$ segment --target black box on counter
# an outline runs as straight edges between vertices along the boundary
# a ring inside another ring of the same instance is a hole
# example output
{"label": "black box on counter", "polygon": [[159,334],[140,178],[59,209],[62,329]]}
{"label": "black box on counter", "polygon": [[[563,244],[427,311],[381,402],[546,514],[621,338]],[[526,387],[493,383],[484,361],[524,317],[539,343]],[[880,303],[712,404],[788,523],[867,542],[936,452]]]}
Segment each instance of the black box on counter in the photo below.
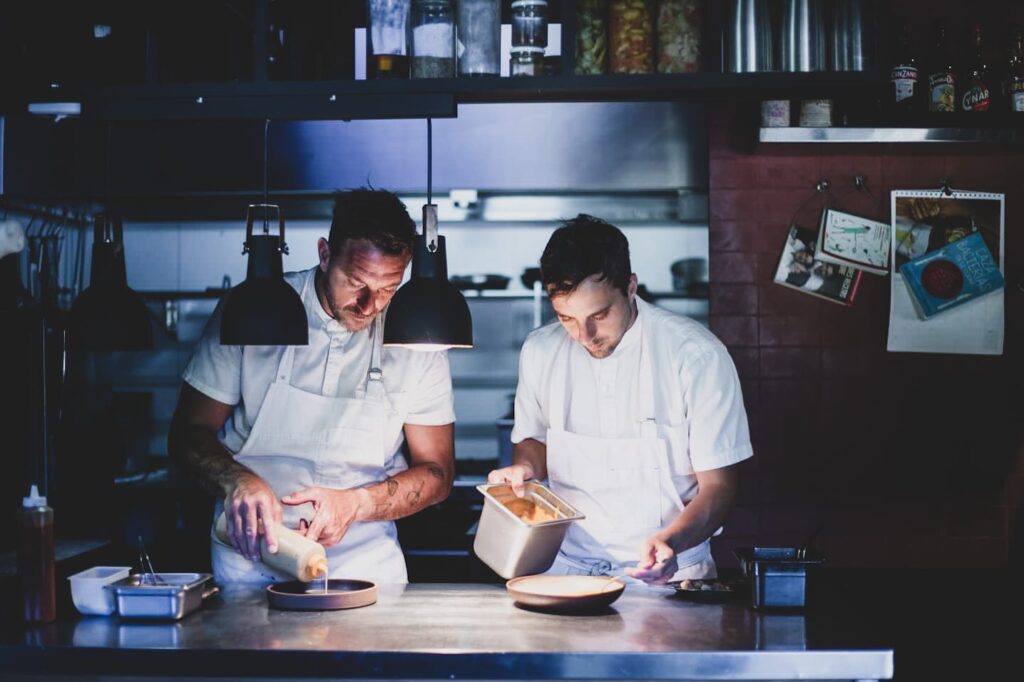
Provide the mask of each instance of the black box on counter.
{"label": "black box on counter", "polygon": [[755,609],[784,608],[803,608],[806,604],[807,584],[809,569],[825,562],[824,557],[806,548],[768,547],[753,547],[751,548],[738,548],[733,552],[739,561],[744,576],[750,584],[751,607]]}

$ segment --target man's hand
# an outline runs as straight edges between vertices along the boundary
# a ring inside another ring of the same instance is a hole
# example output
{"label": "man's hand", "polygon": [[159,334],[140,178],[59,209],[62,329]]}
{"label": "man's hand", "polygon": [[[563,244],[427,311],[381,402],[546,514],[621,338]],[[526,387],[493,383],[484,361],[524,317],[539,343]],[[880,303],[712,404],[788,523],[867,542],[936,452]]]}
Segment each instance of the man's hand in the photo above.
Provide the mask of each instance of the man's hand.
{"label": "man's hand", "polygon": [[282,502],[291,506],[312,503],[316,512],[313,519],[304,527],[299,527],[299,532],[326,547],[334,546],[340,542],[350,526],[358,517],[369,501],[369,495],[365,489],[334,489],[319,487],[310,487],[282,497]]}
{"label": "man's hand", "polygon": [[507,483],[511,484],[514,494],[521,497],[525,494],[525,482],[533,479],[535,474],[532,466],[528,463],[517,464],[491,471],[488,476],[488,482],[492,484],[503,483]]}
{"label": "man's hand", "polygon": [[260,561],[260,549],[259,536],[264,534],[269,552],[277,553],[277,546],[274,530],[275,525],[281,522],[282,510],[280,503],[270,486],[260,477],[251,473],[242,473],[226,486],[224,508],[227,521],[228,534],[236,551],[253,561]]}
{"label": "man's hand", "polygon": [[636,567],[628,567],[624,569],[626,574],[650,584],[666,584],[678,570],[675,551],[660,534],[655,534],[644,541],[640,551],[640,558]]}

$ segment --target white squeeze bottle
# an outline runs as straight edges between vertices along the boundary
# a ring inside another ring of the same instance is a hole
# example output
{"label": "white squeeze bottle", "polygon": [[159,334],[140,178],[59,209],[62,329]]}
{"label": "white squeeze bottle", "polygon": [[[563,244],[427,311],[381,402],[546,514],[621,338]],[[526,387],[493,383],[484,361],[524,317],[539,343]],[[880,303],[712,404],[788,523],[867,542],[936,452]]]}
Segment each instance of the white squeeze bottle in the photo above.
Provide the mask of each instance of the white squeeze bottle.
{"label": "white squeeze bottle", "polygon": [[[274,531],[278,550],[275,554],[268,551],[265,536],[260,535],[261,562],[284,573],[291,575],[303,582],[310,582],[317,578],[326,576],[328,568],[326,553],[322,545],[281,524],[275,524]],[[215,530],[218,539],[231,547],[231,541],[227,532],[227,522],[226,517],[223,512],[217,519]]]}

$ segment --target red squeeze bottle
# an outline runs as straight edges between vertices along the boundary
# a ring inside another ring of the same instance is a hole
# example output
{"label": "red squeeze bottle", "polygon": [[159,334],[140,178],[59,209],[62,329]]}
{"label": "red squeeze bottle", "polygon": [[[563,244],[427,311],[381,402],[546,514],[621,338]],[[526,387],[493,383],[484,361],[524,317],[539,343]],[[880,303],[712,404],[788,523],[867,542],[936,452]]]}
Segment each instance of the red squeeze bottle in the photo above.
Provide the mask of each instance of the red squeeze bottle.
{"label": "red squeeze bottle", "polygon": [[56,620],[55,573],[53,511],[47,504],[46,498],[39,495],[37,486],[33,485],[28,497],[23,498],[23,506],[18,512],[18,571],[23,589],[24,619],[30,623],[47,623]]}

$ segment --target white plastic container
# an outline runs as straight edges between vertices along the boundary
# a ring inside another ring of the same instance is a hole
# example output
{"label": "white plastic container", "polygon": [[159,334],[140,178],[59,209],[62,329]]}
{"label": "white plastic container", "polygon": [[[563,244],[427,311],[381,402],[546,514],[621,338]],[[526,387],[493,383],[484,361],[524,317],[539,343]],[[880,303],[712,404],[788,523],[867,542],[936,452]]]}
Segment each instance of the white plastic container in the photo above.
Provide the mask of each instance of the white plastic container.
{"label": "white plastic container", "polygon": [[69,577],[73,602],[79,612],[89,615],[111,615],[115,609],[115,602],[113,593],[104,589],[104,586],[128,577],[131,567],[113,566],[97,566],[73,575]]}

